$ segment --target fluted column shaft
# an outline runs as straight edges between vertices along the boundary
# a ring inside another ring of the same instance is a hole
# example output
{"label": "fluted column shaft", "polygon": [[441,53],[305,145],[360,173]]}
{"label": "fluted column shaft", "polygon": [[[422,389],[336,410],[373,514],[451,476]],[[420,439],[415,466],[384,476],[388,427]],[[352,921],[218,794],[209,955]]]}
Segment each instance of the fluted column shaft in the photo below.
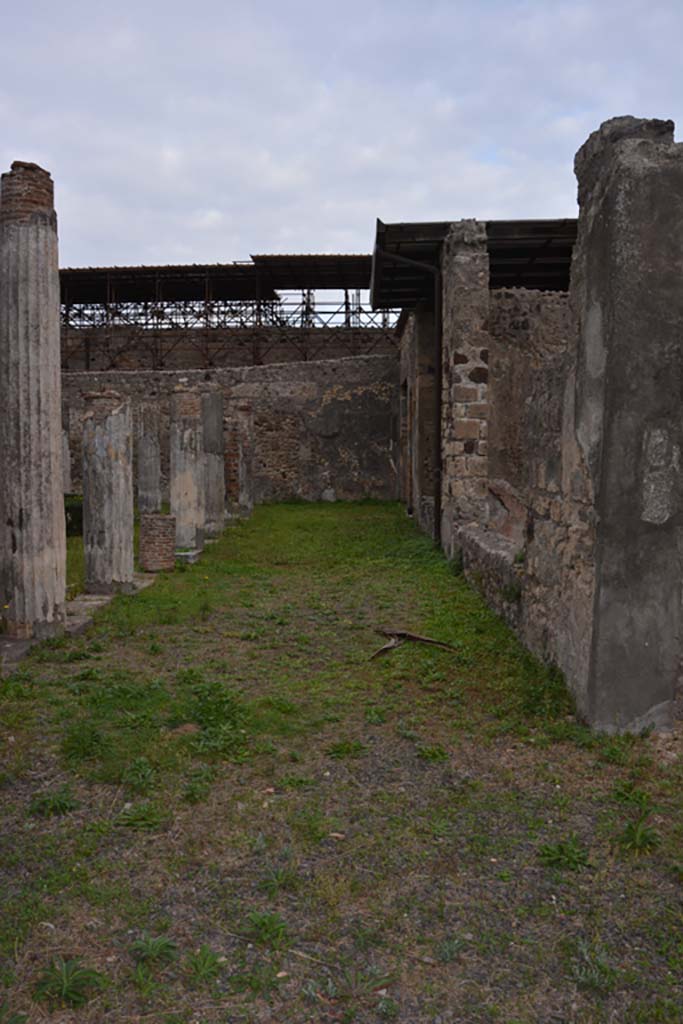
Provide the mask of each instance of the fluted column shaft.
{"label": "fluted column shaft", "polygon": [[130,401],[113,392],[87,395],[83,423],[83,531],[85,554],[86,588],[89,593],[108,593],[132,590],[134,566],[133,547],[134,525],[132,463],[132,418]]}
{"label": "fluted column shaft", "polygon": [[0,190],[0,616],[8,635],[25,638],[47,636],[60,631],[64,627],[66,556],[64,505],[63,501],[58,244],[52,180],[49,173],[34,164],[14,162],[10,172],[1,176]]}
{"label": "fluted column shaft", "polygon": [[171,514],[176,518],[176,540],[178,549],[202,549],[204,540],[205,513],[204,455],[201,393],[187,389],[178,389],[171,397],[170,449],[170,494]]}

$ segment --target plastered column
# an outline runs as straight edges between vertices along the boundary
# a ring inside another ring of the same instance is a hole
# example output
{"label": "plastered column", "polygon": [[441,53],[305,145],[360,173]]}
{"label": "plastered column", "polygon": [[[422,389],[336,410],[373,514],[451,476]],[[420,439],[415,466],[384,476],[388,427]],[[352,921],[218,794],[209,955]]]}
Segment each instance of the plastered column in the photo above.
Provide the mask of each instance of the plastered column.
{"label": "plastered column", "polygon": [[171,397],[170,452],[170,494],[171,514],[176,518],[176,542],[179,550],[201,550],[204,542],[205,516],[204,450],[203,437],[202,399],[200,391],[182,387],[175,390]]}
{"label": "plastered column", "polygon": [[442,455],[441,531],[442,545],[448,557],[453,556],[457,526],[473,522],[483,526],[487,518],[487,404],[489,337],[487,330],[489,311],[489,264],[485,225],[474,220],[464,220],[452,224],[443,245],[442,258]]}
{"label": "plastered column", "polygon": [[217,388],[202,393],[202,425],[203,433],[206,537],[217,537],[222,533],[225,522],[225,479],[223,423],[223,391]]}
{"label": "plastered column", "polygon": [[161,459],[159,406],[150,402],[142,402],[136,411],[136,460],[137,503],[138,511],[142,514],[159,512],[161,508]]}
{"label": "plastered column", "polygon": [[86,588],[89,593],[107,593],[132,591],[134,566],[133,546],[134,526],[132,458],[132,418],[130,401],[113,392],[103,392],[85,396],[86,403],[83,419],[83,534],[85,554]]}
{"label": "plastered column", "polygon": [[8,635],[23,638],[47,636],[60,631],[64,626],[66,550],[63,494],[58,252],[57,223],[53,202],[53,184],[49,173],[34,164],[16,162],[0,182],[0,618]]}
{"label": "plastered column", "polygon": [[683,292],[683,147],[673,144],[673,122],[627,118],[609,120],[590,136],[575,158],[580,208],[578,236],[573,258],[570,299],[577,329],[576,352],[566,391],[562,468],[566,518],[578,511],[573,529],[583,530],[592,541],[591,557],[562,559],[565,633],[559,660],[573,688],[581,711],[595,728],[611,732],[667,726],[671,720],[680,653],[681,597],[681,416]]}
{"label": "plastered column", "polygon": [[254,413],[252,403],[244,401],[230,401],[229,406],[229,414],[224,419],[224,443],[226,498],[226,510],[228,519],[234,520],[248,517],[252,514],[254,505],[253,462]]}

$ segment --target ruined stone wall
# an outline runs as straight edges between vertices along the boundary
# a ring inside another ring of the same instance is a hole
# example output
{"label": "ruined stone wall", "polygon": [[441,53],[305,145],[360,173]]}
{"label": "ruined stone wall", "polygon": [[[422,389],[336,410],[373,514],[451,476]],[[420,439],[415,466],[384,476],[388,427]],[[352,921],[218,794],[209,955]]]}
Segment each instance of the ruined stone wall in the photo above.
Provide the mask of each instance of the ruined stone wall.
{"label": "ruined stone wall", "polygon": [[511,539],[524,542],[528,513],[538,505],[541,515],[547,499],[557,498],[561,484],[561,450],[562,414],[570,335],[572,330],[567,293],[501,288],[490,293],[488,329],[490,340],[488,402],[488,524]]}
{"label": "ruined stone wall", "polygon": [[[624,117],[603,123],[576,155],[580,211],[569,298],[515,290],[483,295],[475,290],[477,226],[453,225],[444,256],[444,304],[452,293],[452,312],[444,311],[444,357],[450,369],[444,380],[444,449],[453,553],[461,555],[465,572],[533,650],[562,669],[580,713],[594,728],[611,732],[670,726],[674,714],[680,658],[681,581],[681,420],[683,288],[677,269],[683,262],[683,146],[673,143],[673,123]],[[476,503],[466,452],[447,446],[481,439],[468,389],[478,368],[483,328],[488,338],[488,450],[480,504]]]}
{"label": "ruined stone wall", "polygon": [[[567,388],[576,354],[576,331],[567,293],[547,293],[523,289],[503,289],[490,293],[488,328],[489,340],[487,513],[482,523],[460,525],[457,533],[466,571],[494,608],[518,631],[529,648],[541,657],[566,669],[571,684],[578,678],[578,663],[567,657],[567,638],[576,631],[567,627],[570,620],[582,621],[591,614],[590,588],[582,589],[581,581],[591,577],[593,556],[592,508],[587,496],[581,496],[563,473],[567,416],[571,419],[571,389]],[[572,573],[576,581],[575,599],[569,608],[565,588]]]}
{"label": "ruined stone wall", "polygon": [[180,329],[172,328],[157,331],[134,327],[75,329],[61,327],[62,370],[90,370],[94,371],[150,369],[168,370],[261,365],[265,364],[342,358],[359,355],[397,354],[397,341],[391,329],[373,328],[248,328]]}
{"label": "ruined stone wall", "polygon": [[397,473],[398,369],[396,356],[366,356],[335,360],[208,371],[68,372],[62,374],[65,418],[69,431],[74,487],[80,479],[80,457],[81,417],[84,393],[111,388],[131,398],[135,413],[144,401],[159,402],[164,497],[168,492],[169,395],[179,383],[209,387],[216,382],[224,390],[226,415],[230,415],[231,403],[251,402],[254,416],[254,442],[253,447],[254,499],[257,503],[290,500],[356,500],[366,498],[389,500],[397,498]]}

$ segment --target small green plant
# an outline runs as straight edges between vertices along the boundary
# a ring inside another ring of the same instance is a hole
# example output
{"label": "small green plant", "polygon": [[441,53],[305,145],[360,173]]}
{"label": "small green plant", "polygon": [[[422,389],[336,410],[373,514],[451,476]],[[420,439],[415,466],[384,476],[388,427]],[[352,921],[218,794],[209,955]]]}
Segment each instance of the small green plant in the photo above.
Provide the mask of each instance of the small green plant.
{"label": "small green plant", "polygon": [[215,769],[209,765],[199,765],[191,771],[182,794],[183,800],[191,804],[196,804],[201,802],[206,799],[209,794],[212,783],[215,781],[216,775]]}
{"label": "small green plant", "polygon": [[260,888],[267,893],[269,897],[274,898],[281,891],[295,891],[299,884],[300,879],[293,867],[285,866],[270,869],[259,884]]}
{"label": "small green plant", "polygon": [[399,736],[404,739],[415,743],[419,738],[418,733],[412,728],[404,722],[400,721],[399,722],[396,727],[396,731]]}
{"label": "small green plant", "polygon": [[315,780],[311,777],[306,776],[286,775],[279,780],[279,785],[284,788],[295,789],[306,788],[315,784]]}
{"label": "small green plant", "polygon": [[291,821],[293,829],[305,840],[311,843],[320,843],[329,833],[332,827],[330,822],[319,807],[304,807],[293,815]]}
{"label": "small green plant", "polygon": [[364,753],[366,748],[360,741],[354,740],[343,740],[334,744],[327,748],[326,753],[331,757],[336,759],[351,758],[356,758],[360,756]]}
{"label": "small green plant", "polygon": [[674,862],[670,864],[671,871],[675,880],[680,883],[683,883],[683,862],[679,861],[678,862]]}
{"label": "small green plant", "polygon": [[400,1009],[398,1004],[392,999],[387,996],[382,996],[377,1005],[377,1011],[381,1020],[397,1020],[399,1017]]}
{"label": "small green plant", "polygon": [[81,1007],[96,993],[103,988],[106,982],[104,976],[94,969],[85,967],[77,960],[65,960],[61,957],[57,957],[39,979],[35,990],[36,998],[40,1001],[45,1001],[51,1006]]}
{"label": "small green plant", "polygon": [[617,783],[614,789],[613,794],[614,799],[619,802],[635,806],[643,813],[651,809],[651,799],[648,793],[637,787],[633,781],[629,780]]}
{"label": "small green plant", "polygon": [[186,962],[186,971],[191,981],[195,984],[205,984],[214,980],[220,973],[223,961],[220,956],[204,944],[188,956]]}
{"label": "small green plant", "polygon": [[423,745],[418,747],[417,752],[417,756],[421,759],[431,763],[439,763],[448,760],[448,754],[443,745],[437,744],[432,745]]}
{"label": "small green plant", "polygon": [[599,759],[604,762],[622,766],[627,764],[635,746],[638,741],[636,737],[630,734],[615,736],[609,736],[602,738],[599,743]]}
{"label": "small green plant", "polygon": [[606,994],[614,988],[618,972],[610,965],[605,951],[601,946],[591,943],[584,939],[580,939],[576,946],[576,950],[570,962],[570,975],[579,988],[601,994]]}
{"label": "small green plant", "polygon": [[435,950],[437,960],[442,963],[449,963],[456,959],[465,947],[465,941],[457,936],[449,936],[438,943]]}
{"label": "small green plant", "polygon": [[93,723],[85,721],[78,721],[71,724],[67,730],[61,744],[61,751],[66,761],[71,764],[77,764],[83,761],[92,760],[102,755],[104,744],[103,736]]}
{"label": "small green plant", "polygon": [[136,965],[133,975],[133,985],[144,1000],[150,1000],[159,989],[159,982],[150,969],[148,963],[140,961]]}
{"label": "small green plant", "polygon": [[27,1014],[12,1012],[7,1002],[0,1003],[0,1024],[28,1024],[28,1019]]}
{"label": "small green plant", "polygon": [[162,653],[163,649],[163,645],[157,641],[153,640],[149,644],[147,649],[149,654],[156,655]]}
{"label": "small green plant", "polygon": [[658,832],[647,820],[648,816],[647,811],[635,821],[627,824],[619,838],[619,845],[623,851],[637,856],[651,852],[660,845],[661,838]]}
{"label": "small green plant", "polygon": [[134,804],[123,809],[119,814],[116,820],[116,825],[141,831],[158,829],[166,820],[167,815],[157,804],[148,801],[138,804]]}
{"label": "small green plant", "polygon": [[230,979],[231,986],[235,992],[249,992],[255,996],[267,996],[279,983],[277,967],[268,963],[258,963],[251,966],[250,970],[236,973]]}
{"label": "small green plant", "polygon": [[372,706],[365,709],[365,719],[368,724],[379,725],[386,723],[386,712],[381,708],[376,706]]}
{"label": "small green plant", "polygon": [[148,793],[150,789],[154,786],[156,779],[156,771],[147,758],[142,756],[133,760],[126,768],[122,774],[121,781],[128,789],[136,793],[143,794]]}
{"label": "small green plant", "polygon": [[29,813],[35,816],[46,817],[63,815],[78,808],[79,803],[72,794],[69,786],[65,784],[53,791],[44,791],[33,796],[29,806]]}
{"label": "small green plant", "polygon": [[545,844],[539,848],[539,857],[544,865],[562,870],[579,870],[589,866],[588,853],[579,841],[576,835],[572,834],[565,840],[561,840],[554,844]]}
{"label": "small green plant", "polygon": [[385,938],[383,926],[376,924],[364,924],[361,920],[354,925],[352,936],[355,949],[361,952],[366,952],[370,949],[383,943]]}
{"label": "small green plant", "polygon": [[172,940],[165,936],[152,936],[144,932],[143,935],[131,945],[130,949],[135,961],[148,964],[154,963],[158,964],[172,962],[177,956],[177,945]]}
{"label": "small green plant", "polygon": [[246,933],[255,943],[277,949],[285,947],[288,942],[288,925],[279,914],[272,912],[253,911],[247,915]]}
{"label": "small green plant", "polygon": [[243,702],[237,694],[218,680],[206,681],[195,669],[186,669],[177,674],[180,685],[190,685],[190,696],[187,718],[200,726],[201,731],[195,739],[195,747],[199,753],[221,757],[238,757],[243,754],[246,746],[247,711]]}
{"label": "small green plant", "polygon": [[371,966],[367,969],[353,968],[344,968],[340,981],[337,987],[337,995],[340,1000],[348,1000],[362,998],[388,986],[392,980],[391,975],[384,974],[377,968]]}

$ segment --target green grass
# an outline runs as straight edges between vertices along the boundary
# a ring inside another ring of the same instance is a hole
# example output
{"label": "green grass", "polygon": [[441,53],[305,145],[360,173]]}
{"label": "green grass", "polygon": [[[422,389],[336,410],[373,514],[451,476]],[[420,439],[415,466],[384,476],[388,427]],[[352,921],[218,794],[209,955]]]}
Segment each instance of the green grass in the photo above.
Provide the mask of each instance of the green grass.
{"label": "green grass", "polygon": [[[40,644],[13,677],[0,680],[0,888],[0,982],[6,987],[4,1018],[33,1018],[60,1004],[60,972],[95,971],[105,982],[84,986],[83,1021],[258,1020],[409,1020],[424,1024],[454,1012],[475,1024],[564,1018],[584,1023],[675,1021],[683,998],[681,922],[683,771],[679,762],[657,764],[646,738],[595,737],[577,720],[560,674],[532,658],[431,544],[394,504],[261,507],[249,523],[231,527],[197,564],[158,578],[149,591],[115,598],[84,636]],[[370,660],[380,627],[404,629],[448,641],[456,653],[409,643],[381,659]]]}

